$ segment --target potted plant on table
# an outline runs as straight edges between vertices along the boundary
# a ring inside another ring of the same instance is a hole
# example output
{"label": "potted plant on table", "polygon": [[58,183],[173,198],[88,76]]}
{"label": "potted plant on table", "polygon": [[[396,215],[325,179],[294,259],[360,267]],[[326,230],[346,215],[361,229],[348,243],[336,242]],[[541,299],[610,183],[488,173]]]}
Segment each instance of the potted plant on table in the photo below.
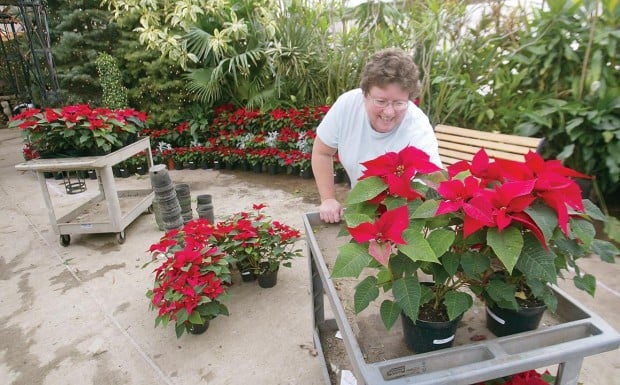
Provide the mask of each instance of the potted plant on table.
{"label": "potted plant on table", "polygon": [[[414,323],[426,315],[420,308],[440,303],[448,319],[454,320],[471,306],[471,300],[460,288],[467,288],[490,304],[505,308],[519,309],[518,297],[534,297],[554,312],[557,303],[549,284],[555,284],[564,270],[575,269],[574,283],[577,287],[594,294],[595,278],[582,273],[576,263],[579,258],[594,252],[607,262],[612,262],[618,250],[608,242],[596,240],[592,219],[605,220],[602,214],[591,202],[581,200],[579,189],[572,178],[585,176],[564,167],[557,161],[544,161],[538,154],[530,153],[520,162],[497,159],[492,162],[483,149],[470,162],[460,162],[449,167],[442,182],[430,177],[438,170],[429,164],[427,155],[409,146],[399,153],[389,153],[364,163],[366,170],[348,197],[345,210],[346,232],[352,236],[352,242],[341,247],[331,277],[359,277],[364,268],[371,268],[365,279],[357,286],[355,296],[355,311],[360,312],[379,296],[379,289],[392,292],[394,299],[385,299],[381,306],[381,317],[385,326],[390,328],[402,312]],[[441,289],[432,291],[420,283],[420,276],[439,283]]]}
{"label": "potted plant on table", "polygon": [[[461,265],[460,256],[450,248],[457,235],[450,229],[449,217],[445,216],[438,218],[434,216],[438,203],[431,198],[433,192],[431,187],[439,174],[440,168],[433,164],[425,153],[415,147],[409,147],[398,153],[391,152],[363,164],[366,169],[359,181],[350,193],[345,204],[345,232],[351,235],[352,241],[340,248],[332,273],[332,278],[347,277],[359,277],[364,270],[366,277],[356,286],[354,298],[355,311],[360,312],[379,297],[380,290],[393,293],[393,299],[384,299],[380,308],[381,318],[386,328],[390,329],[398,318],[402,319],[405,330],[412,330],[416,325],[426,327],[425,321],[447,323],[447,330],[440,332],[443,338],[433,336],[432,340],[442,340],[442,344],[415,343],[420,338],[406,338],[409,347],[417,352],[433,350],[451,345],[458,320],[473,303],[471,296],[460,290],[465,281],[457,275]],[[434,335],[427,329],[424,335]]]}
{"label": "potted plant on table", "polygon": [[270,287],[275,285],[280,266],[291,267],[291,259],[302,256],[301,249],[295,249],[295,244],[300,238],[300,231],[273,219],[261,211],[266,206],[262,204],[254,204],[252,211],[235,213],[221,222],[216,223],[214,236],[219,247],[234,259],[245,281],[250,281],[258,277],[260,287]]}
{"label": "potted plant on table", "polygon": [[30,108],[12,117],[9,123],[9,128],[18,128],[22,130],[25,141],[43,157],[56,157],[102,155],[121,148],[137,138],[138,132],[146,126],[147,114],[129,108],[125,109],[113,110],[105,108],[93,108],[85,104],[65,106],[61,108]]}
{"label": "potted plant on table", "polygon": [[156,317],[155,326],[161,325],[165,326],[174,321],[177,338],[186,331],[194,334],[198,334],[205,331],[211,320],[220,315],[228,315],[228,308],[222,303],[227,297],[227,288],[231,282],[229,266],[231,262],[230,256],[219,249],[213,242],[214,226],[204,218],[188,221],[182,228],[169,231],[156,243],[150,246],[149,251],[153,252],[154,259],[145,265],[160,262],[159,266],[154,269],[155,276],[153,288],[147,291],[151,309],[157,309],[158,313]]}
{"label": "potted plant on table", "polygon": [[[573,281],[576,287],[594,296],[596,284],[595,277],[581,271],[578,260],[593,253],[598,255],[603,261],[612,263],[619,250],[609,242],[597,239],[592,220],[607,220],[601,211],[589,200],[584,200],[575,178],[589,177],[564,166],[557,160],[544,161],[540,155],[532,152],[525,155],[523,161],[496,159],[491,161],[485,151],[481,149],[470,162],[459,162],[448,169],[450,179],[438,187],[442,203],[436,214],[452,213],[462,225],[463,240],[472,239],[467,244],[473,252],[472,259],[476,261],[476,269],[467,269],[468,287],[483,299],[487,306],[487,325],[497,336],[535,329],[545,308],[555,312],[557,300],[551,287],[570,270],[574,270]],[[515,315],[514,323],[508,322],[508,317]],[[533,315],[533,321],[528,323],[529,315]]]}

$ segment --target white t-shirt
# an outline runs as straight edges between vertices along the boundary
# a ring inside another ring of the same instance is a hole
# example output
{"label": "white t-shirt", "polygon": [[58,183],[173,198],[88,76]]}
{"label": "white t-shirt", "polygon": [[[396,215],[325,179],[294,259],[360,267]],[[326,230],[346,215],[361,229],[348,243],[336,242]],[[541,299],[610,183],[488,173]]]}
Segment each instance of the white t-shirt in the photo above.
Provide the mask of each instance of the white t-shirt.
{"label": "white t-shirt", "polygon": [[432,127],[426,115],[414,104],[410,102],[405,116],[399,125],[387,133],[379,133],[372,128],[364,105],[364,98],[362,90],[358,88],[342,94],[332,106],[317,128],[317,136],[328,146],[337,149],[339,158],[349,177],[353,187],[361,175],[364,168],[360,163],[373,159],[388,152],[398,152],[408,145],[415,146],[429,155],[430,161],[442,168],[438,150],[438,144]]}

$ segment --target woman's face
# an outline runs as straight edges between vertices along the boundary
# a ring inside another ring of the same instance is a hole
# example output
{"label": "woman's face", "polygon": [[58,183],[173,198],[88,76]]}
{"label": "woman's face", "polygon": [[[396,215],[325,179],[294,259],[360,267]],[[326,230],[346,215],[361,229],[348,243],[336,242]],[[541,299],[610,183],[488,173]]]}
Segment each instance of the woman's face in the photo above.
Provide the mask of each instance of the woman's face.
{"label": "woman's face", "polygon": [[403,119],[406,113],[408,106],[408,93],[396,84],[391,84],[382,88],[375,86],[371,87],[368,94],[364,97],[366,110],[372,127],[375,131],[383,133],[392,131]]}

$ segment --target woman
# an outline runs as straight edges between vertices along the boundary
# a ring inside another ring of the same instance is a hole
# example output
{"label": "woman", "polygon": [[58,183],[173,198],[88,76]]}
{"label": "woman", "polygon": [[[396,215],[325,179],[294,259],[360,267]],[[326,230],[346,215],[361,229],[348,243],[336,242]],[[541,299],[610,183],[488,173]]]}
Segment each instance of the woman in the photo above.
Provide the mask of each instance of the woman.
{"label": "woman", "polygon": [[336,200],[333,176],[333,157],[336,152],[350,179],[353,187],[362,173],[363,169],[360,163],[391,151],[396,152],[407,146],[412,145],[426,152],[432,162],[441,167],[436,138],[427,116],[412,102],[420,93],[420,87],[418,69],[411,57],[398,48],[388,48],[375,53],[364,69],[359,88],[343,93],[332,106],[318,127],[312,153],[312,168],[321,200],[319,210],[321,220],[330,223],[339,222],[343,215],[342,205]]}

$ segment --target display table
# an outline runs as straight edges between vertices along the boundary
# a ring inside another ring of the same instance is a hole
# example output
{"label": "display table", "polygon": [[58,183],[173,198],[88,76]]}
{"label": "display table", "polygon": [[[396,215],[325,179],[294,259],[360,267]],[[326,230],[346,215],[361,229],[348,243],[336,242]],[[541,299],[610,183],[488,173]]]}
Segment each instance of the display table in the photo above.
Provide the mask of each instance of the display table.
{"label": "display table", "polygon": [[[340,280],[333,281],[330,277],[338,246],[348,241],[348,237],[338,237],[340,225],[329,225],[322,222],[317,213],[308,213],[303,216],[308,251],[313,307],[314,342],[323,364],[325,385],[331,384],[326,358],[327,354],[320,341],[325,334],[333,335],[336,330],[340,332],[348,360],[347,364],[357,380],[357,385],[380,384],[400,385],[405,384],[428,385],[468,385],[533,369],[541,368],[557,364],[556,385],[577,385],[579,374],[584,357],[617,349],[620,345],[620,335],[600,317],[585,308],[558,288],[552,287],[558,299],[558,306],[554,321],[533,331],[497,338],[493,337],[475,342],[469,339],[451,348],[416,355],[405,349],[404,354],[394,355],[373,361],[369,358],[373,349],[390,349],[405,344],[401,335],[396,337],[398,343],[390,345],[389,337],[395,336],[395,330],[385,331],[382,324],[364,325],[357,323],[360,315],[351,315],[343,304],[352,302]],[[379,339],[362,342],[361,338],[380,329],[385,332]],[[325,298],[329,303],[334,318],[326,319]],[[478,326],[469,320],[464,329],[474,329]],[[379,317],[371,315],[367,317],[379,322]]]}
{"label": "display table", "polygon": [[[124,229],[131,223],[143,212],[149,210],[152,204],[154,194],[151,188],[147,189],[117,191],[112,168],[115,165],[139,153],[144,151],[149,170],[153,165],[149,138],[145,137],[135,142],[107,155],[69,158],[36,159],[15,165],[16,170],[36,172],[41,190],[48,210],[50,222],[56,234],[60,235],[60,243],[64,246],[68,246],[70,242],[70,234],[107,233],[116,233],[118,242],[123,243],[125,239]],[[77,171],[80,170],[96,170],[99,191],[98,195],[58,219],[49,193],[44,173],[49,172]]]}

